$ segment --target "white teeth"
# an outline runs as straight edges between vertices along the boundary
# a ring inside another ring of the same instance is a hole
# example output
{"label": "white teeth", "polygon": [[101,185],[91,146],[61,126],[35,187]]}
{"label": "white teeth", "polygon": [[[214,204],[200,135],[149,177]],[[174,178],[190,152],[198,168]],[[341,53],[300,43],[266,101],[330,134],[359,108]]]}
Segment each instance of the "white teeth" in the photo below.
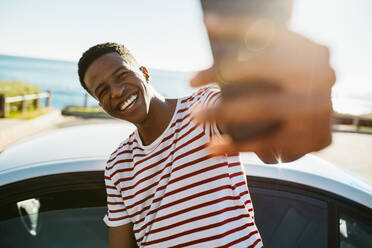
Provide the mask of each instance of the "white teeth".
{"label": "white teeth", "polygon": [[120,109],[121,109],[122,112],[124,110],[129,106],[136,100],[138,95],[136,94],[137,95],[133,95],[122,104]]}

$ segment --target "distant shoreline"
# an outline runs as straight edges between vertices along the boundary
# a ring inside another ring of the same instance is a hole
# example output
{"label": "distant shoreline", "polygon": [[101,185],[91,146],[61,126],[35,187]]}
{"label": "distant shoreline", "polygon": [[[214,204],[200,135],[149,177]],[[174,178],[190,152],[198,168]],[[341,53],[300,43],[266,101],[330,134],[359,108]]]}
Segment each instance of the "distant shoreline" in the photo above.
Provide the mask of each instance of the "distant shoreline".
{"label": "distant shoreline", "polygon": [[77,64],[78,62],[78,61],[63,59],[52,58],[38,57],[25,56],[21,55],[4,54],[0,54],[0,56],[9,57],[14,57],[20,59],[38,60],[50,61],[54,62],[71,63]]}
{"label": "distant shoreline", "polygon": [[[30,83],[39,86],[43,91],[52,90],[52,107],[60,110],[69,105],[81,106],[84,102],[84,91],[79,82],[77,74],[77,63],[73,61],[48,58],[38,58],[7,54],[0,54],[0,80],[7,81],[17,80]],[[179,97],[191,94],[196,89],[191,89],[188,83],[193,72],[180,72],[161,70],[150,68],[151,77],[152,79],[151,84],[163,95],[167,97]],[[372,92],[360,89],[356,92],[340,91],[333,95],[332,100],[334,110],[339,113],[352,113],[357,116],[361,113],[372,112]],[[89,96],[88,106],[96,105],[95,101]]]}

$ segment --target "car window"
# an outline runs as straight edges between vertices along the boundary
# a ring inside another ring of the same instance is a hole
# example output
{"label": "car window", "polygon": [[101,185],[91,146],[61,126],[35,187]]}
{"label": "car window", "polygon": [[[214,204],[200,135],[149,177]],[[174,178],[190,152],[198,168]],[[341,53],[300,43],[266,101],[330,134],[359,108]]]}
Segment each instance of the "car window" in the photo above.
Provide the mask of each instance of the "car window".
{"label": "car window", "polygon": [[108,243],[108,229],[103,222],[103,218],[107,210],[106,205],[106,197],[102,172],[92,172],[59,174],[35,178],[11,184],[0,188],[0,248],[25,247],[35,248],[48,247],[80,247],[107,247]]}
{"label": "car window", "polygon": [[339,219],[339,233],[340,247],[343,248],[371,247],[372,247],[372,223],[368,223],[365,219],[356,215],[352,215],[345,212],[341,212]]}
{"label": "car window", "polygon": [[0,222],[0,247],[5,247],[9,248],[16,247],[27,247],[31,248],[50,247],[58,248],[67,247],[73,248],[90,247],[108,247],[108,229],[103,223],[102,218],[106,212],[106,207],[79,208],[50,211],[38,213],[34,212],[28,214],[26,208],[20,207],[20,217],[4,220]]}
{"label": "car window", "polygon": [[255,220],[263,240],[265,248],[278,247],[328,247],[328,208],[326,202],[301,195],[277,190],[265,189],[250,187],[251,198],[254,203],[255,216]]}

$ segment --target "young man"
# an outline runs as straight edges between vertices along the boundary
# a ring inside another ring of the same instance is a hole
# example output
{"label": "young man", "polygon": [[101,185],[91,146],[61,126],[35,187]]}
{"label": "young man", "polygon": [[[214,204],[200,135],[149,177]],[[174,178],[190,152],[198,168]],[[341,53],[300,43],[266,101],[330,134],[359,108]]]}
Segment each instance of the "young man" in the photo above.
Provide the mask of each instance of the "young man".
{"label": "young man", "polygon": [[262,242],[254,220],[254,212],[247,185],[246,178],[238,154],[219,156],[210,154],[207,146],[212,137],[221,135],[216,123],[197,123],[192,119],[191,112],[197,106],[205,107],[215,104],[219,97],[219,90],[212,88],[202,88],[191,96],[178,99],[167,99],[158,94],[149,83],[149,74],[145,67],[139,67],[135,59],[125,47],[114,43],[105,43],[93,47],[84,53],[79,62],[79,76],[82,86],[94,97],[98,100],[103,109],[113,117],[131,122],[137,127],[136,131],[120,144],[108,160],[105,172],[108,211],[103,221],[110,227],[110,247],[262,247]]}

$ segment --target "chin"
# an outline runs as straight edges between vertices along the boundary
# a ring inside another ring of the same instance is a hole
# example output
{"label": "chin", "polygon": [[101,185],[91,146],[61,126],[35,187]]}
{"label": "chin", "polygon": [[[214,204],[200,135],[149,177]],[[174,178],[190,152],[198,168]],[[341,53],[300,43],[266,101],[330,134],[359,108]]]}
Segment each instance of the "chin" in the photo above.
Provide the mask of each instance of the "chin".
{"label": "chin", "polygon": [[145,113],[141,114],[140,113],[133,115],[129,116],[125,116],[118,114],[113,115],[109,114],[113,117],[122,120],[127,121],[135,125],[143,123],[147,118],[147,114]]}
{"label": "chin", "polygon": [[133,124],[141,124],[145,122],[147,118],[147,115],[146,115],[142,116],[142,117],[132,121],[127,120]]}

